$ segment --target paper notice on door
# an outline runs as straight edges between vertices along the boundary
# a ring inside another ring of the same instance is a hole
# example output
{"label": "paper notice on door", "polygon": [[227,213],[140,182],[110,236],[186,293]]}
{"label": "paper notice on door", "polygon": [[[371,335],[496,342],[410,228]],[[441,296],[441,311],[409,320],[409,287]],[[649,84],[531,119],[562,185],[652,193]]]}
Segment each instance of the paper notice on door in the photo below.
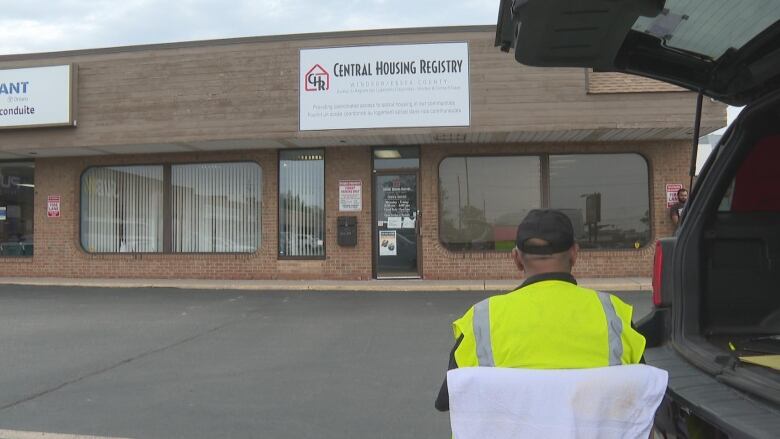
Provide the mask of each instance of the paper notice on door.
{"label": "paper notice on door", "polygon": [[379,231],[379,256],[397,256],[397,250],[396,231]]}
{"label": "paper notice on door", "polygon": [[414,228],[415,228],[415,218],[405,217],[403,219],[401,228],[407,229]]}
{"label": "paper notice on door", "polygon": [[388,217],[387,220],[387,228],[391,229],[395,229],[402,228],[402,217]]}

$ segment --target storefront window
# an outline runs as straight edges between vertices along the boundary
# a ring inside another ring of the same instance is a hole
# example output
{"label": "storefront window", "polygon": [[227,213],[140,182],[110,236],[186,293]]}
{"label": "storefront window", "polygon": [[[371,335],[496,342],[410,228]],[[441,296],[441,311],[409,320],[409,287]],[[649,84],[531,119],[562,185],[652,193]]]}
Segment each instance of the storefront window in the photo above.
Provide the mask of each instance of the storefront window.
{"label": "storefront window", "polygon": [[311,150],[280,151],[279,176],[279,256],[284,257],[308,257],[315,258],[324,257],[325,204],[324,199],[324,150]]}
{"label": "storefront window", "polygon": [[0,164],[0,256],[33,256],[34,196],[34,162],[7,162]]}
{"label": "storefront window", "polygon": [[550,164],[550,207],[562,210],[571,217],[575,230],[575,237],[582,248],[614,249],[625,248],[638,248],[646,245],[651,238],[648,185],[648,170],[646,161],[639,154],[583,154],[581,155],[551,155],[549,160]]}
{"label": "storefront window", "polygon": [[81,238],[83,248],[92,253],[142,252],[162,252],[163,246],[163,166],[122,166],[90,168],[82,175],[81,190]]}
{"label": "storefront window", "polygon": [[[561,210],[571,218],[579,245],[586,249],[606,249],[639,248],[645,246],[651,238],[649,207],[648,169],[646,161],[638,154],[582,154],[576,155],[469,157],[450,157],[443,160],[439,168],[440,200],[440,240],[445,247],[452,250],[510,251],[514,246],[517,226],[529,210],[545,206]],[[549,203],[543,203],[541,193],[549,192]],[[550,179],[541,179],[543,166]]]}
{"label": "storefront window", "polygon": [[[83,248],[90,253],[153,253],[157,252],[230,253],[250,253],[256,251],[260,243],[261,167],[254,162],[212,163],[174,165],[97,167],[88,169],[82,176],[81,195],[81,239]],[[166,210],[165,200],[168,192],[170,197]]]}
{"label": "storefront window", "polygon": [[255,163],[213,163],[207,164],[173,165],[171,170],[172,190],[172,226],[173,252],[243,252],[250,253],[257,250],[260,240],[261,168]]}
{"label": "storefront window", "polygon": [[510,251],[514,246],[516,227],[529,210],[541,207],[541,187],[540,158],[535,156],[497,156],[493,157],[450,157],[443,160],[439,167],[440,227],[440,238],[445,247],[451,250],[481,250]]}

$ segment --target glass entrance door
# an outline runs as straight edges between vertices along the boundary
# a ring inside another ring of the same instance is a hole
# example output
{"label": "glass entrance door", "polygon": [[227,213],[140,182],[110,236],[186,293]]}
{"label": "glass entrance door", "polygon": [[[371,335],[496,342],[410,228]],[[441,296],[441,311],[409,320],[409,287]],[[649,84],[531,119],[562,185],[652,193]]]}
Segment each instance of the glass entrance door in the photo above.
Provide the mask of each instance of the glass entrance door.
{"label": "glass entrance door", "polygon": [[419,222],[418,199],[418,178],[417,173],[393,173],[391,174],[375,174],[374,189],[374,214],[375,222],[374,255],[377,278],[419,278],[418,251]]}

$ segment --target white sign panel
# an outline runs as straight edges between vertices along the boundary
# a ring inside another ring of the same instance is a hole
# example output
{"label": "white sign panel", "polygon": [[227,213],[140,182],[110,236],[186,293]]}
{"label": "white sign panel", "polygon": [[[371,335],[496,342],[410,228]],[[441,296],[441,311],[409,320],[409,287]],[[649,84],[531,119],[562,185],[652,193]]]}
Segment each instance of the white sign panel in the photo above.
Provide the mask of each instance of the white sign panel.
{"label": "white sign panel", "polygon": [[362,180],[339,180],[339,211],[346,212],[362,211]]}
{"label": "white sign panel", "polygon": [[47,216],[51,218],[60,218],[60,213],[61,197],[58,195],[50,195],[47,199]]}
{"label": "white sign panel", "polygon": [[449,127],[470,125],[470,104],[468,44],[464,42],[345,47],[339,48],[301,49],[300,54],[300,131],[342,129],[414,127]]}
{"label": "white sign panel", "polygon": [[396,231],[379,231],[379,256],[397,256],[397,248]]}
{"label": "white sign panel", "polygon": [[402,228],[403,223],[402,221],[402,217],[388,217],[387,220],[387,228],[390,229],[397,229]]}
{"label": "white sign panel", "polygon": [[683,188],[683,184],[666,184],[666,194],[667,208],[671,208],[674,204],[678,203],[677,194],[678,191]]}
{"label": "white sign panel", "polygon": [[72,107],[71,101],[72,69],[70,65],[0,70],[0,128],[25,127],[45,125],[69,125],[73,123],[71,111]]}

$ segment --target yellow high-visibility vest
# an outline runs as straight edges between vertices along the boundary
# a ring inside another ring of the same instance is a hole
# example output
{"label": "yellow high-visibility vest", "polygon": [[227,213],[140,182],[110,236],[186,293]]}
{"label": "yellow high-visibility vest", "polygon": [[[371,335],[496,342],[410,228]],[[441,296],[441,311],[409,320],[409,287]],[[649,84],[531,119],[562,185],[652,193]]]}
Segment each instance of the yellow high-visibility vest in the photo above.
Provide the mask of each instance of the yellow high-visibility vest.
{"label": "yellow high-visibility vest", "polygon": [[455,352],[457,367],[473,367],[478,366],[542,369],[588,368],[639,363],[645,347],[645,338],[631,327],[632,307],[615,296],[580,287],[569,282],[558,280],[546,280],[534,283],[509,293],[488,298],[476,304],[462,317],[453,323],[455,339],[463,338]]}

